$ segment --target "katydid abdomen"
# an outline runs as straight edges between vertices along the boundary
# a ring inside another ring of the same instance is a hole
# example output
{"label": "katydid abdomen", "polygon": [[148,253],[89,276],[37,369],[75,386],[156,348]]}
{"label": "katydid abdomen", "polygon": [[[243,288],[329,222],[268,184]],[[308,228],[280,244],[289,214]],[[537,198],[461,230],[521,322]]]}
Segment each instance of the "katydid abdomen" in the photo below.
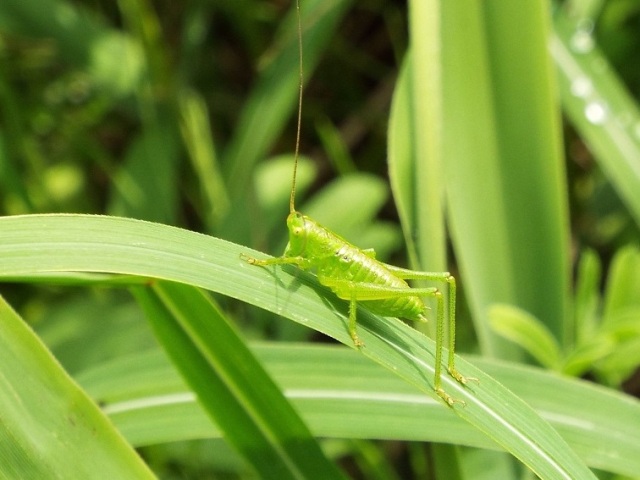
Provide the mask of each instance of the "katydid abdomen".
{"label": "katydid abdomen", "polygon": [[[351,290],[357,291],[360,285],[377,285],[399,289],[410,289],[409,285],[403,280],[396,277],[390,272],[378,261],[365,255],[353,245],[344,245],[334,258],[328,259],[325,265],[317,268],[317,275],[320,283],[330,288],[340,298],[346,300],[352,300]],[[424,321],[423,313],[427,308],[418,296],[409,296],[375,300],[360,299],[364,306],[373,313],[385,316],[400,317],[416,321]],[[342,281],[349,282],[342,288],[336,287],[336,281]]]}

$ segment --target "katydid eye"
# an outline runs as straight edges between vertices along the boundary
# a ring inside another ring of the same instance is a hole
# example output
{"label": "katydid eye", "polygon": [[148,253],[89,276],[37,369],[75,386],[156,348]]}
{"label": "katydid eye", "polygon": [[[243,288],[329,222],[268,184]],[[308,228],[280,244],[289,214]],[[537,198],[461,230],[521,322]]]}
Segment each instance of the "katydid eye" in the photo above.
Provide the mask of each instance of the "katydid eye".
{"label": "katydid eye", "polygon": [[303,229],[302,227],[296,227],[294,228],[293,229],[293,234],[296,236],[302,235]]}

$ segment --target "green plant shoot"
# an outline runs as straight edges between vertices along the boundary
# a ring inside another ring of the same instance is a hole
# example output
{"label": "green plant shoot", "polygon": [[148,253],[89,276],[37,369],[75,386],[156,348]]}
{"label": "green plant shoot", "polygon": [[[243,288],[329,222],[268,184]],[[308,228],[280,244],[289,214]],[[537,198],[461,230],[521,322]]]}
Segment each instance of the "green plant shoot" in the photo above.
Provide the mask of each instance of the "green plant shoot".
{"label": "green plant shoot", "polygon": [[376,261],[374,249],[360,249],[295,209],[296,176],[299,155],[303,86],[302,35],[299,0],[296,0],[298,24],[299,78],[298,119],[289,214],[287,220],[289,241],[282,256],[265,260],[242,255],[243,260],[252,265],[262,266],[292,264],[304,270],[314,270],[321,284],[331,289],[339,298],[349,301],[348,331],[356,347],[360,348],[364,345],[357,335],[357,307],[359,302],[371,312],[385,316],[401,317],[413,321],[426,322],[426,306],[421,297],[435,297],[437,306],[436,353],[434,388],[437,394],[450,406],[458,402],[441,388],[441,371],[443,347],[443,340],[445,333],[445,304],[442,292],[436,287],[420,288],[411,288],[406,280],[424,280],[441,282],[447,286],[449,343],[448,347],[448,373],[463,385],[469,381],[456,370],[454,357],[455,329],[456,281],[449,272],[426,272],[409,270]]}

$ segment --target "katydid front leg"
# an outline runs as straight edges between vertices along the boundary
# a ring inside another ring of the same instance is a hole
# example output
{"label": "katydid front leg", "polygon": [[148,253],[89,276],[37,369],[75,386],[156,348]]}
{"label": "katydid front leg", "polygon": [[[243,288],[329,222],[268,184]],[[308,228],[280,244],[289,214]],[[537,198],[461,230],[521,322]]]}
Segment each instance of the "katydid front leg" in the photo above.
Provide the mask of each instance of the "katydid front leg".
{"label": "katydid front leg", "polygon": [[308,258],[303,257],[299,256],[293,257],[286,257],[286,256],[270,258],[271,259],[258,259],[249,256],[241,252],[240,258],[251,265],[262,266],[277,265],[281,265],[288,264],[295,265],[302,269],[307,269],[310,267]]}

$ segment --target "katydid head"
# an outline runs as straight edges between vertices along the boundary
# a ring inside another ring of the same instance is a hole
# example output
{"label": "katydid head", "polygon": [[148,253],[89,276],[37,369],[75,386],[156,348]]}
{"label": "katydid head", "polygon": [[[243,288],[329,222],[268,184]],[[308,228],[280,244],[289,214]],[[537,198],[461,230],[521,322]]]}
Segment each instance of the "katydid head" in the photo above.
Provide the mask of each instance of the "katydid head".
{"label": "katydid head", "polygon": [[289,233],[289,242],[285,254],[287,256],[303,256],[306,247],[307,239],[307,232],[305,216],[298,212],[294,211],[289,214],[287,221],[287,225]]}

